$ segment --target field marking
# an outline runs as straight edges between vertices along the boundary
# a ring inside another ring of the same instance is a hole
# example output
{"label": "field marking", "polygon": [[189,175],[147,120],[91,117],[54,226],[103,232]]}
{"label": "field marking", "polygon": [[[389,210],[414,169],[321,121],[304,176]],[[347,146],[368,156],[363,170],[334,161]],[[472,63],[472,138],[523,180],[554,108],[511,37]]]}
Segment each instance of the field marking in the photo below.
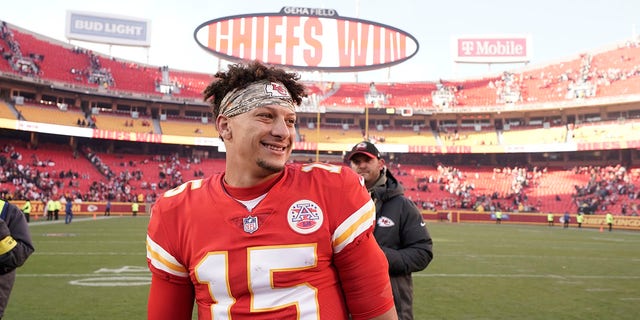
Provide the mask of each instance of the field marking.
{"label": "field marking", "polygon": [[[66,221],[64,219],[54,220],[41,220],[43,219],[47,219],[40,216],[38,216],[38,220],[34,219],[33,214],[29,223],[29,226],[39,226],[55,224],[62,224]],[[73,222],[83,222],[88,221],[108,219],[119,218],[118,216],[96,216],[96,218],[90,217],[75,217],[74,215]]]}
{"label": "field marking", "polygon": [[622,238],[592,238],[592,240],[601,241],[618,242],[629,242],[627,241],[634,242],[638,242],[638,241],[634,239],[635,240],[626,239]]}
{"label": "field marking", "polygon": [[[619,279],[623,280],[640,279],[640,275],[636,276],[596,275],[565,275],[543,274],[445,274],[413,273],[413,277],[424,277],[463,278],[536,278],[559,279],[601,279],[612,280]],[[27,277],[31,278],[44,277],[95,277],[97,273],[73,274],[50,274],[28,273],[17,273],[17,277]],[[126,276],[138,276],[142,273],[151,273],[147,270],[145,271],[141,270],[132,272],[127,272],[119,273],[119,275]],[[97,272],[105,272],[100,270]]]}
{"label": "field marking", "polygon": [[[546,258],[550,257],[547,255],[525,255],[503,254],[472,254],[464,253],[456,254],[442,253],[437,256],[456,257],[460,257],[477,259],[484,258],[506,258],[510,259],[515,258],[537,259]],[[607,261],[617,260],[622,261],[628,261],[636,262],[640,261],[640,258],[612,257],[601,257],[585,256],[579,255],[581,256],[556,256],[553,258],[562,259],[568,259],[573,260],[577,259],[584,260]]]}
{"label": "field marking", "polygon": [[44,233],[46,234],[42,234],[42,236],[47,237],[74,237],[77,235],[74,233]]}
{"label": "field marking", "polygon": [[[15,276],[19,277],[32,278],[40,278],[38,277],[47,278],[55,278],[74,277],[72,278],[81,277],[96,277],[96,273],[76,274],[39,274],[31,273],[29,274],[19,273]],[[139,272],[135,273],[132,273],[128,274],[124,273],[118,275],[125,276],[140,276]],[[149,270],[147,273],[151,274],[150,273]]]}
{"label": "field marking", "polygon": [[584,283],[583,281],[566,281],[568,280],[561,281],[563,280],[555,282],[558,284],[571,285],[580,285]]}
{"label": "field marking", "polygon": [[605,279],[609,280],[620,279],[625,280],[640,279],[640,275],[636,276],[626,276],[604,275],[565,275],[543,274],[445,274],[413,273],[413,277],[436,277],[459,278],[534,278],[557,279]]}
{"label": "field marking", "polygon": [[80,256],[89,255],[93,256],[106,255],[119,255],[140,256],[144,256],[144,253],[122,252],[39,252],[35,251],[34,255],[40,255],[55,256],[59,255],[72,256]]}
{"label": "field marking", "polygon": [[101,268],[94,272],[97,273],[112,273],[119,274],[131,272],[137,272],[148,273],[149,271],[148,267],[134,266],[123,266],[119,268]]}
{"label": "field marking", "polygon": [[[103,268],[93,273],[87,274],[28,274],[18,273],[17,278],[82,278],[69,281],[69,285],[79,286],[102,287],[133,286],[140,286],[149,285],[151,281],[150,271],[137,267],[125,267],[118,269],[109,269]],[[639,280],[640,276],[622,276],[600,275],[566,275],[544,274],[438,274],[414,273],[414,277],[472,278],[514,278],[533,279],[531,278],[562,280],[562,281],[582,279],[626,280]],[[609,289],[595,288],[591,288],[586,290],[593,292],[610,291]],[[117,276],[101,276],[97,274],[104,273],[117,273]],[[635,298],[626,298],[629,299],[637,299]]]}
{"label": "field marking", "polygon": [[91,243],[102,244],[140,244],[144,246],[146,240],[117,240],[105,241],[87,240],[80,238],[75,239],[62,241],[60,240],[51,240],[47,239],[47,240],[38,241],[39,243],[54,244],[58,244],[58,243],[67,245],[72,244],[78,243],[85,244]]}
{"label": "field marking", "polygon": [[615,291],[615,289],[609,288],[587,288],[586,291],[589,292],[608,292]]}
{"label": "field marking", "polygon": [[117,274],[120,276],[138,276],[141,274],[150,274],[150,270],[145,266],[132,266],[127,265],[117,268],[101,268],[89,274],[38,274],[34,273],[28,274],[23,274],[19,273],[18,276],[31,277],[90,277],[96,277],[96,275],[101,274],[109,273],[113,274]]}
{"label": "field marking", "polygon": [[101,277],[87,278],[76,280],[70,281],[69,284],[74,285],[80,286],[101,287],[133,286],[137,286],[150,285],[151,281],[151,277],[129,276],[118,276],[116,277]]}

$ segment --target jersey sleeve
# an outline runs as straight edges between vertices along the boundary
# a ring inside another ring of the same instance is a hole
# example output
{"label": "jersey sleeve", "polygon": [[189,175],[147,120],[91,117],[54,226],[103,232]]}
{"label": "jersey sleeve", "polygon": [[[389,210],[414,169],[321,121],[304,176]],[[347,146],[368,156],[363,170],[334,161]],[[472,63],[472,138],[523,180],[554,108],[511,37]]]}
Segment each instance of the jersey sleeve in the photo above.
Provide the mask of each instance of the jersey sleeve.
{"label": "jersey sleeve", "polygon": [[190,280],[187,268],[179,260],[177,248],[177,240],[172,237],[175,233],[168,230],[167,226],[172,225],[176,228],[175,214],[165,208],[173,206],[170,201],[162,199],[153,206],[151,217],[147,231],[146,241],[148,266],[152,274],[152,280],[149,293],[147,307],[149,320],[175,319],[186,320],[191,319],[195,293],[194,287]]}
{"label": "jersey sleeve", "polygon": [[174,282],[169,278],[163,277],[157,273],[153,273],[152,278],[147,307],[147,320],[161,320],[165,319],[188,320],[192,319],[193,302],[195,297],[194,289],[191,284],[179,283]]}
{"label": "jersey sleeve", "polygon": [[381,315],[393,307],[394,303],[388,272],[388,268],[386,258],[380,249],[371,232],[367,232],[360,237],[358,244],[355,244],[336,256],[335,263],[339,271],[339,275],[343,288],[349,309],[353,320],[368,319]]}
{"label": "jersey sleeve", "polygon": [[373,230],[375,215],[375,206],[364,186],[364,182],[361,177],[350,169],[344,171],[342,195],[350,195],[342,197],[342,206],[350,214],[336,229],[334,233],[334,261],[337,268],[352,319],[368,319],[382,314],[391,309],[394,305],[388,272],[388,262],[373,236]]}
{"label": "jersey sleeve", "polygon": [[175,214],[163,209],[168,204],[162,199],[153,207],[146,238],[147,258],[148,264],[151,272],[165,278],[170,278],[175,282],[189,282],[188,273],[187,268],[179,261],[177,239],[174,239],[175,232],[167,232],[167,225],[172,225],[177,228]]}

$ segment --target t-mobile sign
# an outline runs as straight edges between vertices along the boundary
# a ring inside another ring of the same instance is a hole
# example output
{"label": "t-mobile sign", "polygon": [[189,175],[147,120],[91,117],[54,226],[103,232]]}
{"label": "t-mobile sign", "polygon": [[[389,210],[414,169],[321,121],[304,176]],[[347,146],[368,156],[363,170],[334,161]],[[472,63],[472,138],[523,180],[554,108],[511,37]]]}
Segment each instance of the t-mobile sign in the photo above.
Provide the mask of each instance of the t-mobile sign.
{"label": "t-mobile sign", "polygon": [[475,36],[473,37],[460,37],[454,38],[454,60],[457,62],[482,63],[500,63],[527,62],[531,60],[532,50],[531,38],[527,36]]}

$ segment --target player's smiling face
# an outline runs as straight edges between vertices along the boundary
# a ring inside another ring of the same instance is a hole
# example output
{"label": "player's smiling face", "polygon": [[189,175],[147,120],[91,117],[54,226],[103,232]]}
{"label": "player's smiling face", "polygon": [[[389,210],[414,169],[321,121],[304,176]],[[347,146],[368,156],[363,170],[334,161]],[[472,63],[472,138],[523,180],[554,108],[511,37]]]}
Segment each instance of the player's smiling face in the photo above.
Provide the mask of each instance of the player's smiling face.
{"label": "player's smiling face", "polygon": [[241,159],[248,161],[246,165],[256,165],[269,173],[274,173],[282,170],[292,151],[295,134],[296,115],[294,111],[278,105],[266,105],[268,106],[259,107],[234,117],[231,120],[233,124],[232,133],[236,150],[241,153]]}

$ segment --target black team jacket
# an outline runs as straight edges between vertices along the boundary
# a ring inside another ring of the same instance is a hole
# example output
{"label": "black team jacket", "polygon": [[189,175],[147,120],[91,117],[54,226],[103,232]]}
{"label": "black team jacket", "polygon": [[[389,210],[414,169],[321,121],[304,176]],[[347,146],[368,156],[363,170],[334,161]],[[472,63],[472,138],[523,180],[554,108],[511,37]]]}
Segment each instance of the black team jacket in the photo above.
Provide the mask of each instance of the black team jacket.
{"label": "black team jacket", "polygon": [[0,199],[0,319],[3,315],[16,277],[16,268],[22,266],[34,250],[27,222],[21,210],[14,205]]}
{"label": "black team jacket", "polygon": [[404,196],[404,189],[393,175],[385,168],[375,185],[369,190],[376,207],[376,223],[374,231],[375,238],[385,254],[389,264],[389,271],[394,299],[399,319],[404,320],[413,319],[413,286],[411,274],[425,269],[433,259],[432,240],[418,208],[411,200]]}

